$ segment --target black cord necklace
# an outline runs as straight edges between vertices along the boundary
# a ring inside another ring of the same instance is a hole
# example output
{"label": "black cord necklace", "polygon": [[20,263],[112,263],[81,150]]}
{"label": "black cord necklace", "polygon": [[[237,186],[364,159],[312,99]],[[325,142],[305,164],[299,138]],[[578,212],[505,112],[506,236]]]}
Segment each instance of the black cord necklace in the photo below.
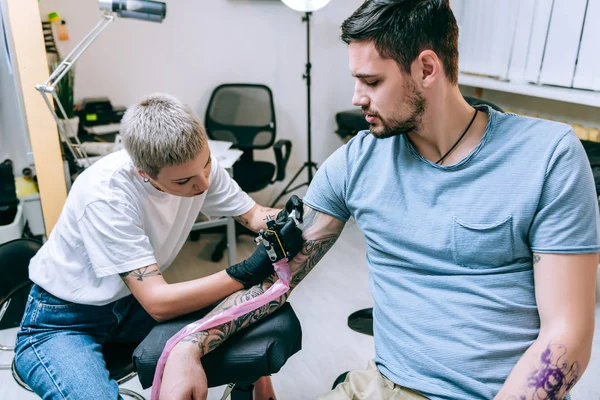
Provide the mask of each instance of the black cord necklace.
{"label": "black cord necklace", "polygon": [[454,145],[450,148],[450,150],[437,161],[436,164],[440,164],[456,147],[463,138],[473,123],[477,115],[479,109],[475,109],[475,111],[474,115],[465,130]]}

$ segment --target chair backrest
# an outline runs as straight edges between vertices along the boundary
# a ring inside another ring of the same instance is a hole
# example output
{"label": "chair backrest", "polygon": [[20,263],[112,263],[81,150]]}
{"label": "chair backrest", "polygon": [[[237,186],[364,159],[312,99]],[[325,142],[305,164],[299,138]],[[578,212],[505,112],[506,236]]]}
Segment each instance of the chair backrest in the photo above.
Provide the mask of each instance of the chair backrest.
{"label": "chair backrest", "polygon": [[31,239],[16,239],[0,245],[0,304],[3,303],[15,293],[25,287],[31,284],[28,273],[28,269],[30,261],[42,245],[39,241]]}
{"label": "chair backrest", "polygon": [[270,147],[274,144],[276,128],[275,113],[272,92],[268,86],[257,84],[223,84],[214,89],[207,108],[205,119],[205,125],[208,137],[214,140],[223,140],[231,142],[240,150],[265,149]]}

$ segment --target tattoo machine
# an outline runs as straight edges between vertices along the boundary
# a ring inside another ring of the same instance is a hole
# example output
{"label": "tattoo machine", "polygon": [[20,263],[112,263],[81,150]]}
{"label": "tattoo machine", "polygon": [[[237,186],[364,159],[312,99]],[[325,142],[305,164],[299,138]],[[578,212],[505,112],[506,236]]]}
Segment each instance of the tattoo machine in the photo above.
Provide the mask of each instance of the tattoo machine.
{"label": "tattoo machine", "polygon": [[274,263],[288,257],[288,254],[285,248],[280,226],[273,220],[271,216],[267,216],[266,219],[267,230],[260,229],[259,236],[254,240],[258,245],[263,244],[272,263]]}

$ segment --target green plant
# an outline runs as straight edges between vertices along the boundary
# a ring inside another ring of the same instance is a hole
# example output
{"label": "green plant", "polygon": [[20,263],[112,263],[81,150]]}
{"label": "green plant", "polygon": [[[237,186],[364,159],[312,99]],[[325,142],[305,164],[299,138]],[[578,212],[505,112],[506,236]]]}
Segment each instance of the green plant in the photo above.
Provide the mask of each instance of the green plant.
{"label": "green plant", "polygon": [[[74,71],[72,67],[59,82],[55,86],[55,90],[58,98],[63,107],[68,119],[75,117],[74,83]],[[53,71],[57,68],[61,61],[57,56],[56,58],[51,64],[51,70]],[[55,108],[58,116],[62,118],[63,116],[55,102]]]}

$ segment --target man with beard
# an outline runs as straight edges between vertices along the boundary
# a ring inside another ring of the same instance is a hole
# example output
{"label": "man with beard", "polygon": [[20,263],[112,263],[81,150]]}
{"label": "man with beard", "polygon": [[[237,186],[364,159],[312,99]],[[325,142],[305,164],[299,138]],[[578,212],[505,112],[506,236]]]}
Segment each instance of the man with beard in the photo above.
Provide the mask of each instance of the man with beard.
{"label": "man with beard", "polygon": [[[458,28],[448,0],[368,0],[342,25],[342,38],[349,46],[350,71],[356,79],[353,103],[362,108],[371,127],[335,152],[319,169],[304,199],[303,250],[291,261],[294,288],[335,242],[347,220],[353,217],[365,235],[373,304],[375,358],[364,371],[354,371],[322,400],[355,399],[565,399],[589,363],[594,324],[595,284],[600,241],[598,207],[592,172],[581,143],[568,125],[497,112],[486,106],[472,108],[464,99],[458,88]],[[237,323],[195,336],[201,346],[181,342],[178,353],[201,357],[208,342],[212,346],[229,335]],[[170,358],[165,377],[187,364]],[[276,307],[243,317],[247,321],[264,316]],[[265,281],[258,289],[265,290],[273,282]]]}

